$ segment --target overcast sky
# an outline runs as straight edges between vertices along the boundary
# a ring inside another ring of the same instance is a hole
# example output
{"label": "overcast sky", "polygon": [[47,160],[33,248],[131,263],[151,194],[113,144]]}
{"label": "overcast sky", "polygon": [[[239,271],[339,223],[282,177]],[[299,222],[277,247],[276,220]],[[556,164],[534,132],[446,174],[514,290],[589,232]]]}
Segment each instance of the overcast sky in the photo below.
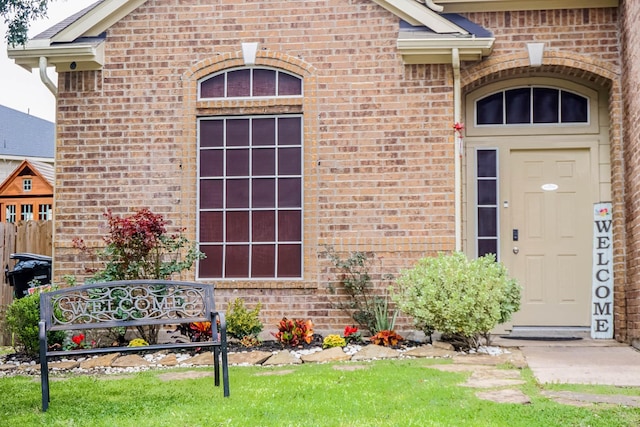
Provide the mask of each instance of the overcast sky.
{"label": "overcast sky", "polygon": [[[53,122],[55,118],[55,98],[41,81],[38,69],[34,69],[31,73],[16,64],[7,57],[7,48],[6,39],[7,25],[0,21],[1,44],[0,61],[0,104],[13,109],[39,117]],[[29,36],[32,37],[95,2],[95,0],[52,0],[48,8],[48,15],[46,19],[33,22],[30,27]],[[52,67],[49,72],[54,82],[58,82]]]}

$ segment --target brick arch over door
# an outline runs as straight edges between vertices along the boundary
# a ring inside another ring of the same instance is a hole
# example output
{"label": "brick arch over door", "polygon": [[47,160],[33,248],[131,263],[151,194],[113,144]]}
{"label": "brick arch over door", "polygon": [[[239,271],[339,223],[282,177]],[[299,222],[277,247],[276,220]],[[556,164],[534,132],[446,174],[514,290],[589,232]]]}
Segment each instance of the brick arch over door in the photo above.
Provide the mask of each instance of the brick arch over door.
{"label": "brick arch over door", "polygon": [[[317,258],[317,247],[315,227],[318,209],[317,204],[317,166],[314,160],[317,156],[318,115],[317,110],[317,72],[316,68],[297,57],[269,50],[260,50],[256,53],[255,64],[246,64],[241,51],[219,54],[196,63],[182,75],[183,87],[183,97],[182,150],[180,154],[182,161],[182,201],[181,205],[183,222],[190,238],[196,239],[198,203],[196,183],[197,179],[197,125],[198,117],[209,116],[275,114],[289,113],[304,115],[303,128],[304,149],[303,153],[304,185],[303,203],[304,220],[303,241],[304,275],[303,280],[293,281],[262,281],[258,283],[250,280],[235,282],[217,282],[217,288],[276,288],[280,289],[305,287],[311,282],[317,281],[317,277],[308,277],[316,270]],[[303,95],[296,97],[241,98],[229,98],[198,100],[198,83],[202,78],[226,70],[249,66],[259,68],[266,67],[276,69],[297,75],[303,79]]]}
{"label": "brick arch over door", "polygon": [[626,260],[624,253],[626,245],[625,234],[624,176],[622,134],[622,95],[620,83],[620,71],[618,67],[606,62],[583,55],[554,51],[545,51],[542,66],[533,68],[529,66],[529,59],[526,52],[515,54],[491,57],[473,66],[463,69],[461,73],[461,83],[463,94],[469,93],[488,84],[508,79],[527,77],[549,77],[575,79],[589,86],[605,89],[608,93],[609,135],[611,162],[612,196],[614,224],[614,255],[615,329],[616,339],[622,341],[627,340],[627,323],[625,290],[627,281],[625,268]]}

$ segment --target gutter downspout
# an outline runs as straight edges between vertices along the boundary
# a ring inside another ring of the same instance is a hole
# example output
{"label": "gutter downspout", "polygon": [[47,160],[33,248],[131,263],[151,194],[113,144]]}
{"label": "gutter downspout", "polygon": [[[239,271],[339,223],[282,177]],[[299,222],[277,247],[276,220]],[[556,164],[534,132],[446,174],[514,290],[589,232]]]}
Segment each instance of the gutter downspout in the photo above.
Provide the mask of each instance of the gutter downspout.
{"label": "gutter downspout", "polygon": [[[50,78],[47,73],[47,68],[48,62],[46,57],[39,57],[39,71],[41,80],[57,100],[58,92],[57,87]],[[57,105],[56,110],[54,129],[54,193],[52,207],[54,213],[56,209],[55,184],[56,167],[55,164],[57,148]],[[56,229],[54,220],[52,218],[52,239],[51,256],[54,261],[51,272],[52,278],[52,283],[55,283],[55,253]]]}
{"label": "gutter downspout", "polygon": [[58,93],[56,86],[50,78],[46,72],[47,68],[48,62],[46,57],[39,57],[39,68],[40,76],[41,80],[53,95],[56,98]]}
{"label": "gutter downspout", "polygon": [[[461,174],[462,140],[459,132],[454,132],[454,200],[455,222],[455,251],[462,251],[462,201]],[[454,112],[453,123],[460,123],[461,119],[461,103],[460,60],[458,48],[452,48],[452,55],[453,85],[453,106]]]}

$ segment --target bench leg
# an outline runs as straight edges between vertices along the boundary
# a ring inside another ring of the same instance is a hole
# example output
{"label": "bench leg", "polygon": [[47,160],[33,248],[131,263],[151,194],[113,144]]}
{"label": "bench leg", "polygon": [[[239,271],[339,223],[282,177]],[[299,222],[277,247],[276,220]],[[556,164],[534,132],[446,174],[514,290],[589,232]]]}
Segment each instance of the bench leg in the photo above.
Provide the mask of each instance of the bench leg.
{"label": "bench leg", "polygon": [[47,350],[47,345],[46,328],[44,322],[39,322],[39,349],[41,376],[42,411],[46,413],[50,400],[49,390],[48,363],[46,354]]}
{"label": "bench leg", "polygon": [[219,361],[220,349],[217,347],[213,347],[214,369],[214,384],[217,388],[220,384],[220,372]]}
{"label": "bench leg", "polygon": [[226,348],[221,351],[222,361],[222,371],[223,389],[224,397],[229,397],[230,393],[229,386],[229,381],[228,366],[227,353]]}

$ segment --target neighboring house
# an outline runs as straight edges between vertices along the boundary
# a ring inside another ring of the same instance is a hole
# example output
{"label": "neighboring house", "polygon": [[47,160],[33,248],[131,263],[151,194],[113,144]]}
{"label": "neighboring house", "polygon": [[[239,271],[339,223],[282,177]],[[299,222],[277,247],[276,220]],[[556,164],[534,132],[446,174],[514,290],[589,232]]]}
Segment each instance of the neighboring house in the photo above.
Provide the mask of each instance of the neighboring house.
{"label": "neighboring house", "polygon": [[54,191],[54,169],[52,165],[40,162],[24,160],[0,185],[0,221],[12,223],[30,220],[51,220]]}
{"label": "neighboring house", "polygon": [[[79,274],[81,260],[71,244],[74,237],[100,245],[99,229],[106,208],[125,215],[146,206],[185,230],[207,256],[189,278],[214,283],[221,300],[237,297],[263,302],[262,316],[268,326],[283,316],[312,319],[318,329],[341,329],[351,320],[334,307],[326,286],[337,277],[323,250],[329,244],[342,254],[365,250],[373,259],[371,273],[377,286],[387,287],[381,276],[410,267],[421,257],[460,249],[472,258],[493,251],[524,287],[522,309],[506,328],[524,326],[598,328],[611,334],[614,324],[593,316],[614,316],[616,339],[629,342],[640,337],[640,172],[639,152],[640,102],[635,95],[640,79],[640,41],[634,26],[640,16],[640,2],[622,0],[554,0],[462,0],[244,1],[190,2],[103,0],[34,38],[23,48],[9,48],[9,56],[28,69],[52,64],[58,72],[55,240],[55,275]],[[609,244],[594,237],[594,204],[612,202],[613,258],[592,252]],[[594,273],[600,280],[610,278],[613,289],[597,288],[597,296],[614,298],[594,306]]]}
{"label": "neighboring house", "polygon": [[0,105],[0,180],[5,179],[25,159],[52,164],[54,160],[55,132],[55,126],[52,122]]}

